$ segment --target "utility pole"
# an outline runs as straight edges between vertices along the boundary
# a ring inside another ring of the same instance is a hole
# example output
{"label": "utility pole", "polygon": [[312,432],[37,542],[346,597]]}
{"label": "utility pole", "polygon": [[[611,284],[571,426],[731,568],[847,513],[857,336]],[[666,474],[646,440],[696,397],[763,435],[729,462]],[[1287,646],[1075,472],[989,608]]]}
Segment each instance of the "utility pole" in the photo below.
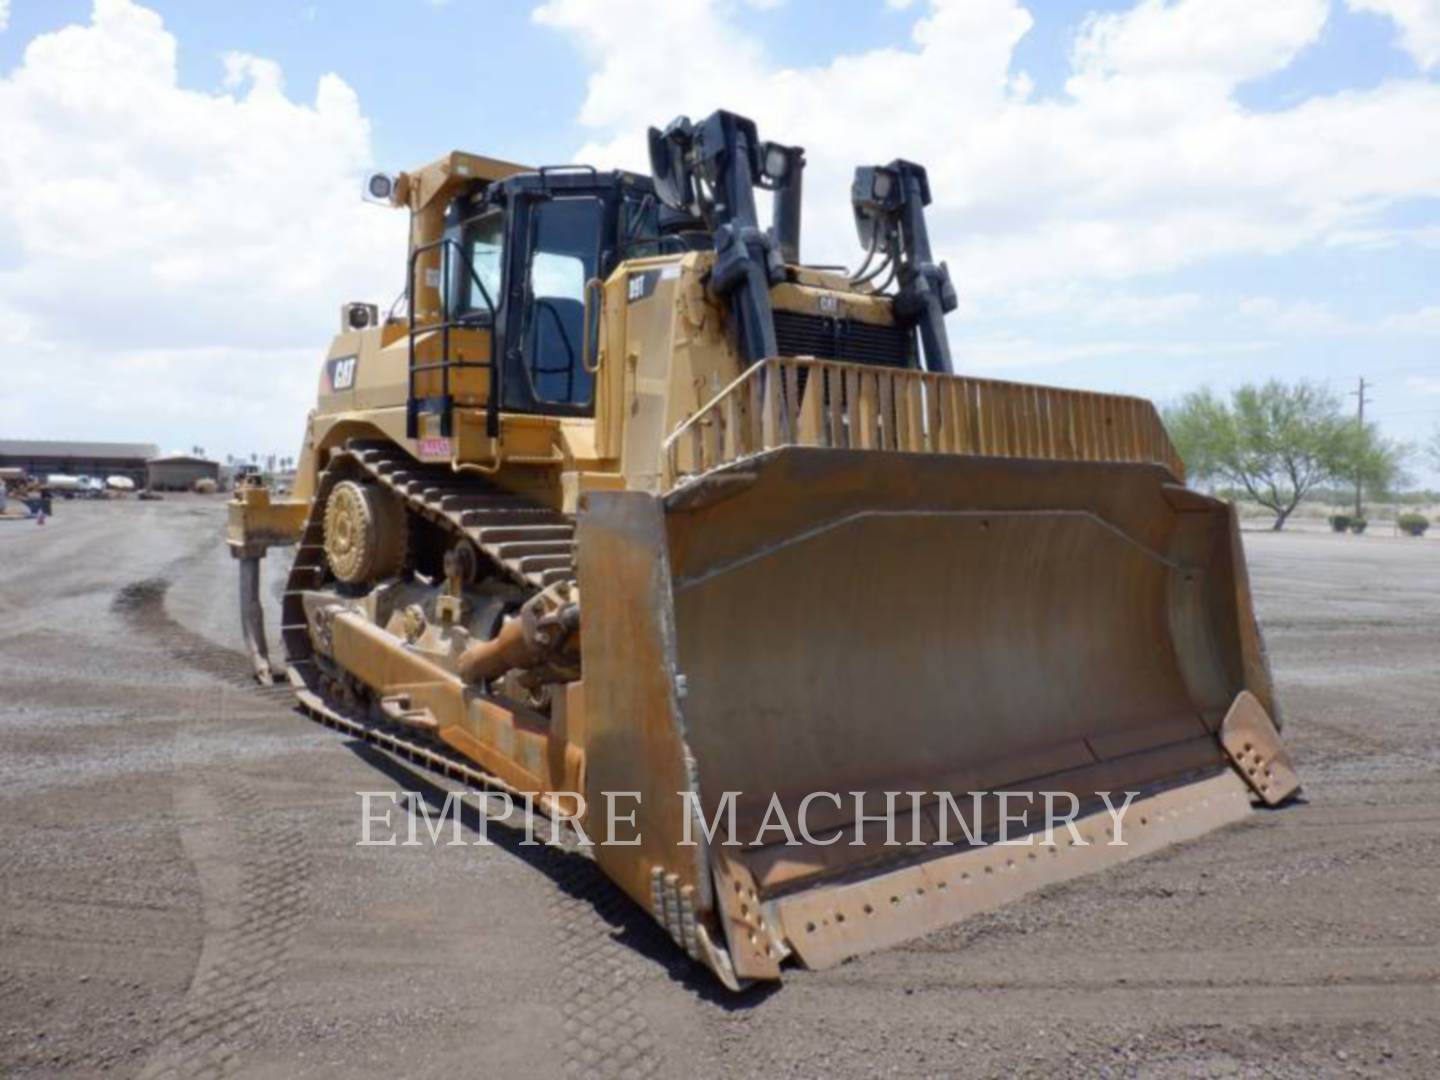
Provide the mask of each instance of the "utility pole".
{"label": "utility pole", "polygon": [[[1367,382],[1363,376],[1359,378],[1357,391],[1350,392],[1350,396],[1357,396],[1357,428],[1363,439],[1364,421],[1364,411],[1367,400],[1366,394]],[[1357,460],[1356,464],[1355,487],[1355,519],[1363,518],[1362,501],[1362,476],[1363,462]]]}

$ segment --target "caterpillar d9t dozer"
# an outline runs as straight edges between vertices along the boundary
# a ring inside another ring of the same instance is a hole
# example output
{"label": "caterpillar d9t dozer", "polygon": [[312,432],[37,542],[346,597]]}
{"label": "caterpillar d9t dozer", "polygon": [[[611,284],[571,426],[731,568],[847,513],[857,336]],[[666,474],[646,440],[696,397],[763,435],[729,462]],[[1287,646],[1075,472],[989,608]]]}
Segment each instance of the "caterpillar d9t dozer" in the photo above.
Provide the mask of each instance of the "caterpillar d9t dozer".
{"label": "caterpillar d9t dozer", "polygon": [[[460,152],[398,178],[373,177],[371,194],[411,212],[405,312],[381,319],[374,308],[351,304],[324,364],[291,498],[248,484],[232,502],[229,541],[240,562],[242,617],[259,673],[270,676],[258,598],[259,560],[271,544],[296,546],[280,619],[288,676],[311,714],[473,781],[520,794],[584,834],[601,868],[728,986],[778,977],[787,958],[815,968],[932,930],[1041,886],[1203,833],[1291,795],[1298,783],[1272,720],[1276,710],[1232,508],[1184,486],[1182,467],[1151,404],[1135,399],[954,375],[943,321],[956,296],[926,237],[926,170],[903,160],[856,170],[852,199],[865,262],[856,275],[804,265],[799,255],[802,150],[760,140],[751,121],[721,112],[651,132],[652,177],[578,167],[530,169]],[[1033,832],[1044,803],[1075,814],[1052,838]],[[772,193],[773,221],[758,222],[755,189]]]}

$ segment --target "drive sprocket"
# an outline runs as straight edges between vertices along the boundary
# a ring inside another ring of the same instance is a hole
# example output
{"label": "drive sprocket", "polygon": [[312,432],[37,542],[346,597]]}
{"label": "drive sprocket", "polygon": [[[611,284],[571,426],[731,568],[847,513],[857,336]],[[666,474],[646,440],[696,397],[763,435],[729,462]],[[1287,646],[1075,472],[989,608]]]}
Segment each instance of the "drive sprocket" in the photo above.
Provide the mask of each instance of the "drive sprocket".
{"label": "drive sprocket", "polygon": [[406,522],[404,505],[392,492],[376,484],[345,480],[335,484],[326,502],[324,521],[324,548],[331,571],[339,581],[349,584],[366,584],[394,575],[403,567],[406,549]]}

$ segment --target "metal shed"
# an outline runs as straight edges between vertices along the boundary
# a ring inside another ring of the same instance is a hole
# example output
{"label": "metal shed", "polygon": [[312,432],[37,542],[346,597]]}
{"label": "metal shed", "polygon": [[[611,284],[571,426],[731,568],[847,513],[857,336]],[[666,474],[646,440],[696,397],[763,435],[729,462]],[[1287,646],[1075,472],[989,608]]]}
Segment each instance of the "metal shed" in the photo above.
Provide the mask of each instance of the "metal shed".
{"label": "metal shed", "polygon": [[152,490],[169,491],[183,491],[192,490],[197,480],[209,479],[218,483],[220,466],[217,462],[194,456],[177,454],[151,458],[146,464],[149,486]]}

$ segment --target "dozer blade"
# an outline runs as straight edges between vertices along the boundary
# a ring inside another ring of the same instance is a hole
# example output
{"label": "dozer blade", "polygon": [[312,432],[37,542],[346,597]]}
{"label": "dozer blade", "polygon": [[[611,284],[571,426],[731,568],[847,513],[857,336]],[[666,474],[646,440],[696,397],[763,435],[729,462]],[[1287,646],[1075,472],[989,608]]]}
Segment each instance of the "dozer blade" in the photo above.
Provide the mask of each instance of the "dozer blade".
{"label": "dozer blade", "polygon": [[[579,513],[580,577],[586,600],[585,683],[592,721],[586,791],[593,806],[610,790],[638,791],[637,847],[600,846],[596,856],[610,873],[729,983],[776,976],[787,954],[816,967],[923,933],[1031,890],[1214,829],[1249,814],[1253,796],[1278,803],[1299,786],[1276,732],[1270,677],[1254,618],[1235,518],[1229,506],[1181,487],[1162,466],[782,448],[713,471],[663,497],[635,493],[591,494]],[[1035,831],[1049,805],[1065,814],[1073,799],[1075,831],[1062,826],[1047,846]],[[1013,847],[991,844],[1007,823]],[[702,822],[679,793],[694,792]]]}

